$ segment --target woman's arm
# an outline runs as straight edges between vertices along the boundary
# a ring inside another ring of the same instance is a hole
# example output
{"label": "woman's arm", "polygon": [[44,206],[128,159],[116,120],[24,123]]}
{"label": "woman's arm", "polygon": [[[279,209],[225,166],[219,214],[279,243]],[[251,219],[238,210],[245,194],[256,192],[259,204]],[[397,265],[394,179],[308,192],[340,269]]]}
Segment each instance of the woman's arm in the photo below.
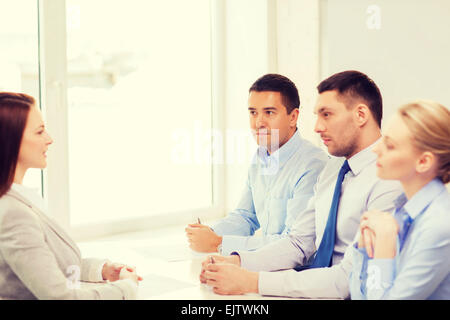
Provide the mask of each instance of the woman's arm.
{"label": "woman's arm", "polygon": [[81,288],[79,284],[83,266],[81,261],[70,266],[65,270],[66,274],[61,270],[54,254],[49,248],[45,240],[38,218],[31,213],[21,209],[15,208],[3,213],[0,222],[0,251],[5,261],[16,275],[34,296],[39,299],[111,299],[136,299],[137,285],[130,279],[122,280],[91,288]]}

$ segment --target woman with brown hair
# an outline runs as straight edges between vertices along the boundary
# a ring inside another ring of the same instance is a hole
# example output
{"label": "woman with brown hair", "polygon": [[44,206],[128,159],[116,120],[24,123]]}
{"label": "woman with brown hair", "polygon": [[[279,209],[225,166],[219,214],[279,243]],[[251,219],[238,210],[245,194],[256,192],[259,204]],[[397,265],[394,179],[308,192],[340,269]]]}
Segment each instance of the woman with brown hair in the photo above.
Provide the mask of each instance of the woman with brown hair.
{"label": "woman with brown hair", "polygon": [[[30,189],[21,184],[28,168],[46,168],[46,152],[53,141],[47,132],[39,110],[35,105],[34,98],[25,94],[0,92],[0,298],[7,299],[136,299],[138,281],[143,280],[132,267],[99,259],[83,259],[76,244],[59,225],[46,215],[42,199]],[[83,288],[79,285],[79,281],[107,283],[101,285]]]}
{"label": "woman with brown hair", "polygon": [[377,175],[383,179],[400,180],[405,194],[397,200],[394,214],[383,212],[366,212],[361,216],[359,241],[353,248],[353,269],[350,280],[351,299],[450,299],[450,196],[445,186],[450,180],[450,111],[445,107],[433,101],[417,101],[400,107],[391,120],[380,143],[373,149],[377,156]]}

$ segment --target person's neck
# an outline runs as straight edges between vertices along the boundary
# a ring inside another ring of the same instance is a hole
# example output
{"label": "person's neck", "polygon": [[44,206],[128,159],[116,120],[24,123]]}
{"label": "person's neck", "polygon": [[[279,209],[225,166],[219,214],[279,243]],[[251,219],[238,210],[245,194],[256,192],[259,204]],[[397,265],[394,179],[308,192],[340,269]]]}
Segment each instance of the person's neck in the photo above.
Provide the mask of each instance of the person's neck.
{"label": "person's neck", "polygon": [[409,200],[419,191],[426,185],[435,178],[435,176],[429,175],[417,175],[410,179],[400,180],[402,187],[407,198]]}
{"label": "person's neck", "polygon": [[281,144],[277,147],[273,149],[270,149],[270,146],[267,147],[267,150],[269,154],[270,155],[277,150],[281,148],[284,144],[288,142],[297,131],[297,127],[294,127],[296,128],[292,130],[294,131],[291,131],[287,139]]}
{"label": "person's neck", "polygon": [[15,172],[15,174],[13,182],[17,184],[22,184],[23,182],[24,177],[27,169],[23,168],[22,168],[18,163]]}
{"label": "person's neck", "polygon": [[351,154],[352,155],[346,156],[347,160],[363,150],[374,144],[377,140],[381,138],[381,131],[378,127],[378,129],[371,130],[367,130],[361,134],[358,140],[357,148],[355,148]]}

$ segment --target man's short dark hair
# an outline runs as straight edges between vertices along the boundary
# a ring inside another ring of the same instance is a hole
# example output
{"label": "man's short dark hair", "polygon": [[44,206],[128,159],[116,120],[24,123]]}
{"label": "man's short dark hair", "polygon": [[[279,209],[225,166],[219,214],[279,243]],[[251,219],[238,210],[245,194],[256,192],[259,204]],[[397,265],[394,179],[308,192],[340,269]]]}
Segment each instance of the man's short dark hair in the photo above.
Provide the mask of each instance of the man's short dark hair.
{"label": "man's short dark hair", "polygon": [[284,76],[277,74],[266,74],[255,81],[253,85],[250,87],[249,92],[253,91],[258,92],[268,91],[279,92],[281,95],[283,104],[286,108],[288,115],[295,109],[299,109],[300,105],[300,100],[297,88],[291,80]]}
{"label": "man's short dark hair", "polygon": [[370,110],[379,127],[381,127],[382,113],[382,97],[379,89],[373,80],[363,73],[358,71],[350,70],[338,73],[337,73],[322,81],[317,87],[319,94],[328,91],[336,90],[344,99],[348,99],[351,101],[345,106],[350,107],[355,103],[354,99],[363,100]]}

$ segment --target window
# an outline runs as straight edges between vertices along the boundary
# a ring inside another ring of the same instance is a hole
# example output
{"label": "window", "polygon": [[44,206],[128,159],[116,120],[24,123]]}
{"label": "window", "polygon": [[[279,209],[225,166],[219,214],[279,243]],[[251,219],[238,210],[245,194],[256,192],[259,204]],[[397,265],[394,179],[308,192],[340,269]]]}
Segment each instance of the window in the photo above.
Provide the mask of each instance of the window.
{"label": "window", "polygon": [[211,154],[210,140],[205,133],[212,127],[210,13],[209,2],[201,0],[142,1],[114,2],[103,0],[90,1],[70,0],[66,2],[67,28],[68,137],[70,198],[70,224],[74,226],[105,221],[116,221],[152,215],[210,207],[212,203],[212,165],[202,161],[195,161],[195,157],[185,158],[186,154],[179,147],[180,143],[202,144],[197,152]]}
{"label": "window", "polygon": [[[214,1],[152,0],[147,1],[133,0],[126,2],[72,0],[60,1],[38,0],[0,1],[3,13],[0,22],[0,89],[25,92],[35,97],[42,107],[44,117],[54,142],[49,152],[48,167],[43,173],[38,170],[24,183],[40,188],[49,205],[49,215],[73,233],[77,239],[96,234],[133,230],[142,226],[167,224],[183,221],[194,221],[195,217],[219,212],[221,187],[215,177],[221,169],[211,162],[213,127],[217,128],[218,117],[214,110],[219,102],[214,93],[219,88],[213,78],[219,69],[213,60],[213,53],[217,51],[213,33],[215,27],[213,15],[218,12]],[[95,227],[108,225],[102,231]]]}

